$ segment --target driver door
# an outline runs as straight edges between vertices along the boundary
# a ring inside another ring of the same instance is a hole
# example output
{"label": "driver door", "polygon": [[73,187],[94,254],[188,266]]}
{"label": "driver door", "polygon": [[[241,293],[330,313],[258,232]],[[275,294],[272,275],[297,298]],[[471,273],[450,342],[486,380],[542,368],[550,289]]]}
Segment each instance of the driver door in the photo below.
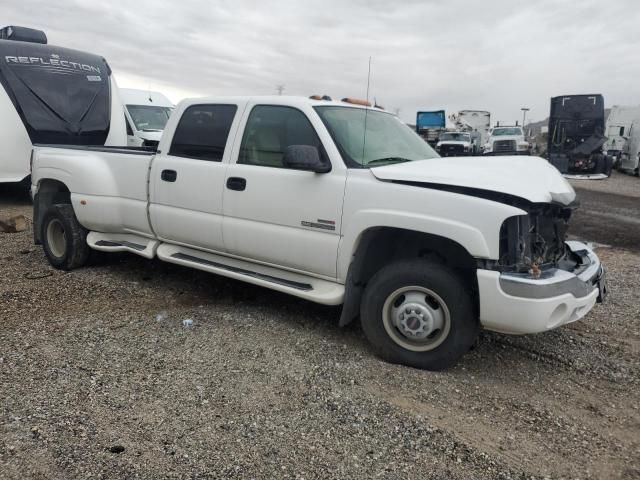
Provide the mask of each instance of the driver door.
{"label": "driver door", "polygon": [[337,254],[341,228],[341,217],[346,179],[346,169],[342,162],[334,161],[330,173],[317,173],[286,168],[283,163],[284,153],[287,147],[293,145],[308,145],[316,147],[326,161],[330,161],[320,138],[329,138],[326,130],[312,110],[308,114],[296,108],[282,105],[264,105],[248,104],[245,115],[243,134],[239,135],[226,175],[223,205],[224,210],[223,227],[224,242],[229,252],[247,259],[335,279]]}

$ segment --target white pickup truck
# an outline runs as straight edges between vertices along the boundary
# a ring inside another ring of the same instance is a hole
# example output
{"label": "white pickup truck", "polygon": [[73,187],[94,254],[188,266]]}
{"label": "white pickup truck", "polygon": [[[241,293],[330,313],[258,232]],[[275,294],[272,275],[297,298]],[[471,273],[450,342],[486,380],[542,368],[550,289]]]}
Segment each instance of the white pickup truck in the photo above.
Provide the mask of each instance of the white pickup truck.
{"label": "white pickup truck", "polygon": [[497,126],[490,130],[487,142],[483,148],[484,155],[530,155],[530,144],[526,141],[524,131],[520,126]]}
{"label": "white pickup truck", "polygon": [[605,295],[604,271],[597,256],[584,244],[564,240],[575,197],[572,187],[545,159],[514,157],[440,159],[430,146],[390,113],[352,103],[280,96],[190,99],[180,103],[167,125],[156,153],[99,147],[36,147],[33,157],[34,234],[54,268],[73,269],[86,264],[89,248],[106,252],[125,251],[238,279],[327,305],[343,305],[340,323],[345,325],[359,316],[365,333],[376,352],[386,360],[427,369],[441,369],[451,365],[473,345],[480,327],[513,335],[546,331],[581,318]]}

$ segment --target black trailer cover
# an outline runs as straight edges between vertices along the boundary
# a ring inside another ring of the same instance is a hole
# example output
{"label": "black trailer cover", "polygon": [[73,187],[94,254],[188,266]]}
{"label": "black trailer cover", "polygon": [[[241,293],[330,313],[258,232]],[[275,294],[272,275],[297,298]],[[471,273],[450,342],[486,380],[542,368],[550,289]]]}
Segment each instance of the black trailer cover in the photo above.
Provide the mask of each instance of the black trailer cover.
{"label": "black trailer cover", "polygon": [[109,133],[111,112],[110,69],[104,58],[83,52],[49,45],[4,40],[0,40],[0,81],[20,116],[33,143],[48,144],[103,145]]}

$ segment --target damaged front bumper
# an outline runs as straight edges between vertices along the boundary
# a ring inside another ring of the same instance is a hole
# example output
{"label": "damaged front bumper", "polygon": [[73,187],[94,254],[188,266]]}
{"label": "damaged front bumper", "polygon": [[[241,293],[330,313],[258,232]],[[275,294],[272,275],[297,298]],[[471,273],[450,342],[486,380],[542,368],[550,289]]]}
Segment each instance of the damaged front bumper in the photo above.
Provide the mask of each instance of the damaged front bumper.
{"label": "damaged front bumper", "polygon": [[596,254],[585,244],[571,241],[566,243],[569,249],[582,260],[573,271],[554,269],[543,271],[541,275],[535,278],[529,274],[513,273],[502,273],[491,270],[478,269],[477,274],[480,298],[480,320],[483,327],[490,330],[511,334],[523,334],[543,332],[580,319],[589,312],[597,301],[604,301],[607,293],[605,270]]}

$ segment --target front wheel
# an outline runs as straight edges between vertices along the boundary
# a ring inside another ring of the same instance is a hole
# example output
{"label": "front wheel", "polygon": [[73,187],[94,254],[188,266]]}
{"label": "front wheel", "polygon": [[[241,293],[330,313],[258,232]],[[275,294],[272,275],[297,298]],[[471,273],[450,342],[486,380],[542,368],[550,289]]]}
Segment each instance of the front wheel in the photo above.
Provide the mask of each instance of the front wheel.
{"label": "front wheel", "polygon": [[418,260],[396,262],[380,270],[370,281],[365,291],[361,307],[361,315],[363,331],[377,354],[387,361],[430,370],[441,370],[452,365],[467,352],[477,338],[479,327],[470,286],[453,270],[437,262]]}
{"label": "front wheel", "polygon": [[89,255],[89,248],[86,242],[87,232],[79,223],[70,204],[56,204],[50,206],[44,215],[41,224],[41,235],[44,252],[51,265],[58,269],[71,270],[85,265]]}

